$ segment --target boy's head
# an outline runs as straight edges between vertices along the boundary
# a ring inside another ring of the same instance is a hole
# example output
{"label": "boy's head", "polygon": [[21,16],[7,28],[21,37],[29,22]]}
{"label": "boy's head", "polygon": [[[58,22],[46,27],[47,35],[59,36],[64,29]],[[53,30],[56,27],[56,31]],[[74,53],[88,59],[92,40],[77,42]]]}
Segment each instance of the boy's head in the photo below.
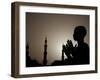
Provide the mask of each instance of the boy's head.
{"label": "boy's head", "polygon": [[74,40],[79,42],[80,41],[84,41],[84,37],[85,37],[87,32],[86,31],[85,27],[83,26],[77,26],[74,31],[73,38],[74,36]]}

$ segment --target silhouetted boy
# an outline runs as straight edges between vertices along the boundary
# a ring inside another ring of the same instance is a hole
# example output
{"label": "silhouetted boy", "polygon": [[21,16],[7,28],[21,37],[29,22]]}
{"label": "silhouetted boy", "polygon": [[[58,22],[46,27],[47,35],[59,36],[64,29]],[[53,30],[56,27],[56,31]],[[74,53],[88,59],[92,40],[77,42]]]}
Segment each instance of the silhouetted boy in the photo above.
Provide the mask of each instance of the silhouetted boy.
{"label": "silhouetted boy", "polygon": [[85,37],[87,32],[86,31],[85,27],[83,26],[77,26],[74,31],[73,37],[76,42],[77,40],[78,45],[74,45],[76,46],[74,48],[71,40],[68,40],[66,46],[63,46],[63,48],[65,52],[65,53],[67,56],[69,60],[68,61],[70,60],[70,62],[68,63],[73,64],[89,64],[89,48],[88,43],[87,45],[84,41],[84,37]]}

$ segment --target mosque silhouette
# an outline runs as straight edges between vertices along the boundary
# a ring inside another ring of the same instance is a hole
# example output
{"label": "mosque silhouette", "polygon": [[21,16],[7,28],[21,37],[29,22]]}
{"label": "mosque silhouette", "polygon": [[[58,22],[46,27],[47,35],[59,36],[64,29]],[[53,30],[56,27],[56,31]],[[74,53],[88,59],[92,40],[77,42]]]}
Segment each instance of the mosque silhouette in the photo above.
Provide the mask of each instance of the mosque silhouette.
{"label": "mosque silhouette", "polygon": [[[29,55],[29,46],[27,42],[26,49],[26,67],[30,67],[45,66],[49,66],[64,65],[76,65],[85,64],[89,64],[90,60],[89,62],[90,58],[89,60],[89,48],[88,43],[87,45],[84,41],[84,37],[85,37],[87,32],[86,31],[85,27],[83,26],[77,26],[74,31],[73,37],[76,42],[77,40],[78,45],[73,46],[71,39],[70,41],[69,39],[65,45],[63,43],[62,46],[62,53],[61,60],[55,60],[55,61],[50,64],[52,65],[47,65],[47,53],[48,55],[47,50],[47,45],[48,47],[47,42],[47,37],[45,37],[44,46],[43,62],[41,65],[37,60],[32,60]],[[65,59],[64,55],[65,53],[66,57]]]}

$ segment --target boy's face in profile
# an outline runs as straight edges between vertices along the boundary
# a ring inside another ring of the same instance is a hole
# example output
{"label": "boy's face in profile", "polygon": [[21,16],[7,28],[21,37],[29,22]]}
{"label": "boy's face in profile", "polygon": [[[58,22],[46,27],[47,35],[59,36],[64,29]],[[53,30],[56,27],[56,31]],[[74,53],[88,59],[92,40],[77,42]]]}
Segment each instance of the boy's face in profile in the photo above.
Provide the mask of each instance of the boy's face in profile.
{"label": "boy's face in profile", "polygon": [[74,32],[73,37],[75,41],[83,41],[86,34],[86,30],[85,27],[81,26],[79,26],[75,28]]}

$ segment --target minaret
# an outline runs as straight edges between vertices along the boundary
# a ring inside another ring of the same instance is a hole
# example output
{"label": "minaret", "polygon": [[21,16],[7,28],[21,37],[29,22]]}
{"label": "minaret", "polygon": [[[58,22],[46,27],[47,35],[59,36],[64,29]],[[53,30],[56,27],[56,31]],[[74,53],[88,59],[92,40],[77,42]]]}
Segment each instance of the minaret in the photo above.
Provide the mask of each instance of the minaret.
{"label": "minaret", "polygon": [[43,61],[43,65],[47,65],[47,37],[45,37],[45,41],[44,48],[44,56]]}
{"label": "minaret", "polygon": [[62,58],[61,56],[62,59],[62,63],[64,60],[64,45],[62,45]]}
{"label": "minaret", "polygon": [[29,50],[29,46],[27,42],[26,49],[26,67],[30,66],[30,61]]}

